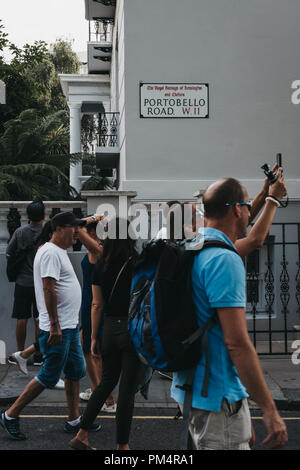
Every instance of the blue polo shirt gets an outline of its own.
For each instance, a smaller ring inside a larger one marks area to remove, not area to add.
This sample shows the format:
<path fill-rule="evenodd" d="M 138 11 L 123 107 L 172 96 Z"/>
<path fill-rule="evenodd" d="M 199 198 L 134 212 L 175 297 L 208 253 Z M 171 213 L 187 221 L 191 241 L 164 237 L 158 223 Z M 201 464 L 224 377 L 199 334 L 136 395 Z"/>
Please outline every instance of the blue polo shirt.
<path fill-rule="evenodd" d="M 205 323 L 214 313 L 214 309 L 224 307 L 246 307 L 245 269 L 242 260 L 238 254 L 222 248 L 208 248 L 200 252 L 195 258 L 192 270 L 192 278 L 193 298 L 196 308 L 199 326 Z M 212 411 L 220 411 L 222 399 L 226 398 L 230 404 L 248 396 L 245 388 L 239 379 L 237 371 L 233 364 L 225 344 L 220 324 L 219 322 L 208 331 L 208 337 L 210 352 L 210 364 L 208 384 L 208 397 L 201 396 L 205 367 L 205 358 L 204 354 L 196 369 L 193 388 L 193 396 L 192 407 Z M 171 389 L 171 397 L 183 405 L 185 392 L 175 386 L 185 384 L 187 373 L 183 371 L 174 373 Z M 227 236 L 221 231 L 210 228 L 205 228 L 200 230 L 206 239 L 217 239 L 234 246 Z"/>

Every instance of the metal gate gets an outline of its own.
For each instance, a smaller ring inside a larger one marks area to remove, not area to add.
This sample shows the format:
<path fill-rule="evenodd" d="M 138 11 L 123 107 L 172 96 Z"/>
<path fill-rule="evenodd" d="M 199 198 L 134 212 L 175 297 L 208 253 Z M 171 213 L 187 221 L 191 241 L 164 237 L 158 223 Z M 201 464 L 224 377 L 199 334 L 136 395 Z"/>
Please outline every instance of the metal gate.
<path fill-rule="evenodd" d="M 297 327 L 300 323 L 300 223 L 274 223 L 271 228 L 270 232 L 262 248 L 251 253 L 246 260 L 247 286 L 247 317 L 250 336 L 259 354 L 292 354 L 292 343 L 297 337 Z"/>

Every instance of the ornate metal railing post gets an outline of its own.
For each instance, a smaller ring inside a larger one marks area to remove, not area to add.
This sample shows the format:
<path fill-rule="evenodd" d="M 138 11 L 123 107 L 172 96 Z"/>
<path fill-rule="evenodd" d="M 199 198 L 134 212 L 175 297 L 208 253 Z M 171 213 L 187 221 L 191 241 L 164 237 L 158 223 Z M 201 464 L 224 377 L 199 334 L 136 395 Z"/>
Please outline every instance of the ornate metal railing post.
<path fill-rule="evenodd" d="M 298 307 L 297 312 L 300 316 L 300 224 L 298 224 L 298 262 L 296 263 L 298 267 L 295 280 L 296 282 L 296 300 Z"/>
<path fill-rule="evenodd" d="M 268 314 L 268 322 L 269 344 L 269 353 L 272 354 L 272 322 L 273 306 L 275 298 L 274 289 L 274 277 L 272 269 L 273 264 L 271 260 L 272 258 L 271 251 L 272 241 L 273 237 L 268 236 L 266 240 L 267 252 L 267 263 L 266 261 L 267 270 L 264 276 L 265 292 L 266 310 Z"/>
<path fill-rule="evenodd" d="M 282 312 L 284 316 L 284 332 L 285 352 L 288 353 L 287 332 L 287 322 L 288 308 L 288 304 L 290 300 L 289 286 L 289 282 L 290 278 L 287 269 L 288 262 L 286 259 L 286 251 L 285 224 L 282 224 L 282 263 L 281 261 L 282 270 L 280 276 L 280 298 L 282 305 Z"/>
<path fill-rule="evenodd" d="M 116 147 L 118 144 L 119 117 L 119 113 L 115 112 L 111 113 L 99 113 L 99 131 L 98 142 L 100 147 Z"/>

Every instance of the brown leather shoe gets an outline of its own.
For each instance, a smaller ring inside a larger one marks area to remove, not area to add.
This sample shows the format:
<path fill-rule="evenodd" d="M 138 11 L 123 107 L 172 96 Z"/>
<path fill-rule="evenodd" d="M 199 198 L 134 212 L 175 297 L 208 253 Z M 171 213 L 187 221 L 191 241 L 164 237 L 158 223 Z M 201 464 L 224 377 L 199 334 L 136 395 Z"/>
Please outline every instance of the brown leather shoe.
<path fill-rule="evenodd" d="M 75 437 L 69 443 L 70 447 L 75 450 L 98 450 L 95 448 L 91 447 L 91 446 L 86 444 L 80 440 Z"/>

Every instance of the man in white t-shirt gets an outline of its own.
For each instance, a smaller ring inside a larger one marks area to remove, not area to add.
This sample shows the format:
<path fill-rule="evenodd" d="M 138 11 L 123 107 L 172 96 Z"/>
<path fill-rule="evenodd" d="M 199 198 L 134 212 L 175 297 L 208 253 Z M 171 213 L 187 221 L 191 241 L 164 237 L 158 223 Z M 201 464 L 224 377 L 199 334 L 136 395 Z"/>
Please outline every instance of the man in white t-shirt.
<path fill-rule="evenodd" d="M 79 387 L 79 380 L 86 375 L 86 367 L 80 340 L 78 323 L 81 303 L 81 288 L 67 253 L 67 249 L 74 243 L 77 227 L 85 224 L 85 220 L 77 219 L 72 212 L 61 212 L 54 216 L 51 221 L 53 232 L 50 242 L 46 243 L 38 250 L 34 262 L 34 281 L 37 306 L 39 313 L 39 341 L 44 360 L 43 365 L 38 375 L 31 380 L 17 400 L 6 412 L 2 411 L 0 417 L 0 424 L 14 440 L 23 440 L 27 438 L 20 430 L 18 417 L 22 409 L 42 392 L 46 388 L 54 388 L 63 371 L 65 376 L 65 387 L 68 409 L 68 419 L 64 427 L 64 432 L 77 432 L 80 424 L 80 416 L 78 407 Z M 100 426 L 93 424 L 91 430 L 99 430 Z"/>

